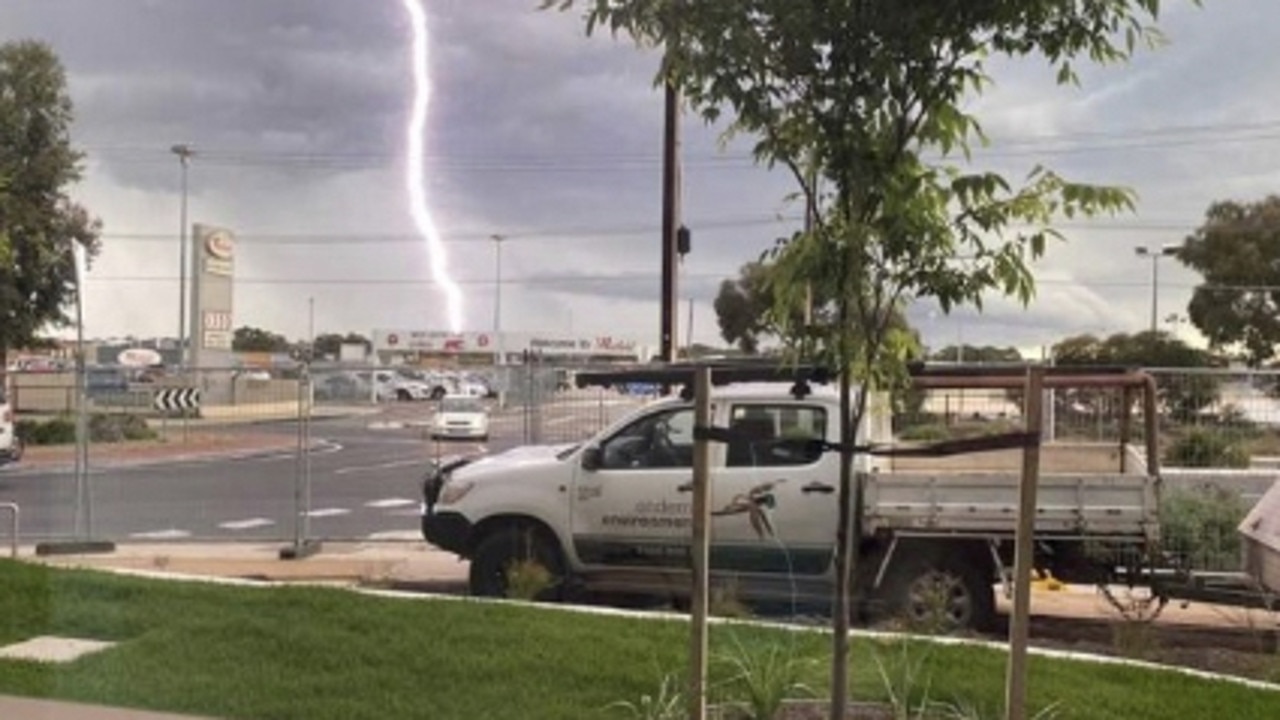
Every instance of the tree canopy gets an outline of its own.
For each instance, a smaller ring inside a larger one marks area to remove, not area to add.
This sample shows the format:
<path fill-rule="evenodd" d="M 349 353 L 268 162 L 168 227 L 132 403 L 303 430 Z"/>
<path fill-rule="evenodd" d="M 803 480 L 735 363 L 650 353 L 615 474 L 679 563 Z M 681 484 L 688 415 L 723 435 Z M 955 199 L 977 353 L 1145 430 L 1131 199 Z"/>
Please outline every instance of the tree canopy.
<path fill-rule="evenodd" d="M 907 301 L 930 297 L 946 311 L 961 305 L 981 306 L 987 293 L 1002 293 L 1029 302 L 1035 289 L 1029 261 L 1045 252 L 1055 218 L 1131 210 L 1134 196 L 1128 190 L 1072 183 L 1044 167 L 1032 167 L 1020 186 L 968 162 L 971 143 L 985 139 L 968 102 L 992 82 L 985 67 L 993 56 L 1044 58 L 1057 69 L 1059 83 L 1075 82 L 1074 61 L 1125 61 L 1140 43 L 1156 36 L 1146 22 L 1158 15 L 1160 0 L 965 0 L 735 0 L 731 2 L 660 0 L 546 0 L 545 6 L 584 6 L 587 33 L 603 28 L 665 50 L 656 82 L 672 84 L 705 121 L 727 120 L 730 135 L 750 135 L 758 161 L 786 169 L 794 179 L 813 227 L 779 243 L 768 256 L 774 263 L 772 319 L 795 354 L 841 369 L 842 453 L 836 557 L 838 587 L 833 609 L 832 707 L 842 709 L 847 698 L 849 579 L 861 518 L 847 510 L 855 505 L 851 445 L 866 408 L 865 392 L 850 407 L 850 385 L 900 386 L 910 351 L 909 335 L 895 330 L 893 319 Z M 824 322 L 796 323 L 792 309 L 808 293 L 831 300 Z"/>
<path fill-rule="evenodd" d="M 243 326 L 235 329 L 232 340 L 232 350 L 238 352 L 257 352 L 282 353 L 290 351 L 293 346 L 285 336 L 259 328 L 247 326 Z"/>
<path fill-rule="evenodd" d="M 29 345 L 43 328 L 68 324 L 67 308 L 77 292 L 75 246 L 83 247 L 87 261 L 99 250 L 100 223 L 70 197 L 67 190 L 81 178 L 83 155 L 72 147 L 70 133 L 74 110 L 67 90 L 65 73 L 58 58 L 43 42 L 20 41 L 0 45 L 0 357 L 12 348 Z"/>
<path fill-rule="evenodd" d="M 744 264 L 740 269 L 737 277 L 723 280 L 713 304 L 722 339 L 736 346 L 743 353 L 753 354 L 757 352 L 762 338 L 773 334 L 769 318 L 773 303 L 766 276 L 766 268 L 763 262 L 755 261 Z"/>
<path fill-rule="evenodd" d="M 338 357 L 344 344 L 356 344 L 364 346 L 366 353 L 372 349 L 372 343 L 368 338 L 355 332 L 349 332 L 344 335 L 339 333 L 325 333 L 315 336 L 313 352 L 315 358 Z"/>
<path fill-rule="evenodd" d="M 1168 333 L 1144 331 L 1136 334 L 1116 333 L 1104 339 L 1091 335 L 1081 335 L 1065 338 L 1053 346 L 1054 364 L 1065 366 L 1120 366 L 1138 368 L 1208 368 L 1222 366 L 1220 358 L 1207 351 L 1192 347 Z M 1158 373 L 1156 379 L 1160 400 L 1171 415 L 1177 420 L 1189 420 L 1218 399 L 1220 381 L 1217 376 L 1206 373 Z M 1100 393 L 1090 390 L 1072 389 L 1059 392 L 1057 397 L 1064 410 L 1091 413 L 1102 412 Z"/>
<path fill-rule="evenodd" d="M 836 300 L 828 295 L 806 292 L 803 296 L 790 294 L 788 307 L 778 308 L 778 294 L 774 287 L 778 273 L 772 260 L 764 259 L 746 263 L 740 268 L 738 277 L 723 280 L 714 302 L 714 307 L 723 340 L 735 345 L 742 353 L 753 354 L 759 352 L 761 343 L 767 341 L 785 341 L 790 331 L 802 325 L 805 321 L 806 305 L 810 306 L 810 324 L 818 326 L 828 325 L 835 320 L 832 316 L 836 309 Z M 910 327 L 902 307 L 898 307 L 892 313 L 891 326 L 916 355 L 920 354 L 919 338 Z M 779 323 L 777 318 L 784 315 L 787 321 Z"/>
<path fill-rule="evenodd" d="M 1274 357 L 1276 344 L 1280 342 L 1280 197 L 1273 195 L 1253 203 L 1219 202 L 1212 204 L 1206 213 L 1205 223 L 1186 239 L 1177 256 L 1182 263 L 1201 274 L 1203 281 L 1195 290 L 1188 306 L 1188 317 L 1216 349 L 1240 344 L 1249 365 L 1257 367 Z"/>

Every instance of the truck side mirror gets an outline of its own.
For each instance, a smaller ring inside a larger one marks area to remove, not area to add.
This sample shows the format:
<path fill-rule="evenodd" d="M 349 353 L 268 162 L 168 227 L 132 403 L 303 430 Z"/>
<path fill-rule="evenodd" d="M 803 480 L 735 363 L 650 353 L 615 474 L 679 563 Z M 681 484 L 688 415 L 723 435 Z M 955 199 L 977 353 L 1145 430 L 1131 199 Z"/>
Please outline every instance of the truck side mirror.
<path fill-rule="evenodd" d="M 597 471 L 603 465 L 603 460 L 601 448 L 597 446 L 587 446 L 584 450 L 581 456 L 581 468 L 589 472 Z"/>

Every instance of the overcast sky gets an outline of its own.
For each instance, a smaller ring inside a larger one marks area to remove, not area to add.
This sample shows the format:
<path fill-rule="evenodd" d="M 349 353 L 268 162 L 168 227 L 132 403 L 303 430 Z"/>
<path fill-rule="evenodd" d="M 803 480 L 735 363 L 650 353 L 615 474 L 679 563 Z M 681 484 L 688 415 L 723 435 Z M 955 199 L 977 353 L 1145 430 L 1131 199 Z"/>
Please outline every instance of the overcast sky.
<path fill-rule="evenodd" d="M 190 219 L 232 228 L 240 238 L 235 322 L 304 337 L 312 297 L 318 332 L 446 328 L 443 297 L 430 282 L 430 259 L 412 224 L 405 188 L 405 135 L 412 98 L 409 23 L 400 0 L 3 0 L 0 4 L 0 41 L 32 37 L 50 43 L 66 65 L 78 116 L 73 138 L 88 154 L 86 178 L 74 194 L 104 221 L 104 251 L 90 272 L 86 329 L 91 336 L 176 335 L 180 172 L 169 146 L 188 142 L 198 153 L 190 169 Z M 494 327 L 495 233 L 510 238 L 502 247 L 502 325 L 511 330 L 625 336 L 656 345 L 659 274 L 661 95 L 651 87 L 657 56 L 605 37 L 585 39 L 577 13 L 536 12 L 537 0 L 424 0 L 430 29 L 429 69 L 434 85 L 426 138 L 429 206 L 447 244 L 449 272 L 463 284 L 467 329 Z M 1019 177 L 1040 162 L 1075 180 L 1131 186 L 1140 195 L 1139 213 L 1089 226 L 1073 221 L 1037 268 L 1039 296 L 1028 309 L 995 299 L 984 310 L 945 317 L 921 303 L 910 314 L 933 347 L 962 341 L 1037 348 L 1070 333 L 1136 331 L 1149 325 L 1151 262 L 1135 257 L 1134 246 L 1181 242 L 1214 199 L 1256 200 L 1280 188 L 1280 74 L 1273 46 L 1280 8 L 1276 0 L 1205 0 L 1202 10 L 1185 0 L 1168 0 L 1161 25 L 1171 43 L 1125 66 L 1085 71 L 1082 88 L 1059 88 L 1040 62 L 1002 63 L 993 68 L 996 88 L 972 104 L 995 142 L 983 161 Z M 682 297 L 694 300 L 694 340 L 719 341 L 711 302 L 719 282 L 795 226 L 788 177 L 754 168 L 742 147 L 718 150 L 716 131 L 689 120 L 685 140 L 685 218 L 696 240 L 683 269 Z M 1160 316 L 1183 312 L 1197 276 L 1168 259 L 1160 264 Z"/>

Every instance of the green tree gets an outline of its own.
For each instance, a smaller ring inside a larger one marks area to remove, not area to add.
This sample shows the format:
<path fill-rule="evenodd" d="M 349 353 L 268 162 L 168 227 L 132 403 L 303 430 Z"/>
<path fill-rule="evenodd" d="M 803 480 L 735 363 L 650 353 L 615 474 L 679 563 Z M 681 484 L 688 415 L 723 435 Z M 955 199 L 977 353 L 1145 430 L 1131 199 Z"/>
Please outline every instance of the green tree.
<path fill-rule="evenodd" d="M 292 347 L 288 339 L 281 335 L 257 327 L 242 326 L 234 330 L 232 342 L 232 350 L 238 352 L 260 352 L 279 353 L 288 352 Z"/>
<path fill-rule="evenodd" d="M 1010 363 L 1021 363 L 1024 359 L 1020 351 L 1013 347 L 979 346 L 964 344 L 960 346 L 947 346 L 931 354 L 930 359 L 936 361 L 942 361 L 989 364 Z"/>
<path fill-rule="evenodd" d="M 100 222 L 68 197 L 68 188 L 81 179 L 83 155 L 72 147 L 70 132 L 74 114 L 63 68 L 55 54 L 42 42 L 18 41 L 0 45 L 0 359 L 11 349 L 29 345 L 44 328 L 65 326 L 70 320 L 67 309 L 77 293 L 75 247 L 82 247 L 87 261 L 99 251 Z"/>
<path fill-rule="evenodd" d="M 1183 264 L 1201 274 L 1203 281 L 1195 290 L 1188 306 L 1188 317 L 1216 349 L 1239 344 L 1249 365 L 1257 368 L 1275 355 L 1275 346 L 1280 340 L 1280 196 L 1273 195 L 1254 203 L 1216 202 L 1207 210 L 1204 224 L 1185 240 L 1177 256 Z"/>
<path fill-rule="evenodd" d="M 842 438 L 832 672 L 832 713 L 842 713 L 848 698 L 848 660 L 854 537 L 860 536 L 861 485 L 853 485 L 851 441 L 866 409 L 866 393 L 851 393 L 851 384 L 892 388 L 904 382 L 909 337 L 891 327 L 894 314 L 910 298 L 932 298 L 946 311 L 963 304 L 980 306 L 984 296 L 994 290 L 1029 302 L 1035 288 L 1028 261 L 1043 252 L 1055 218 L 1132 209 L 1131 192 L 1071 183 L 1045 168 L 1033 168 L 1021 188 L 966 163 L 971 140 L 983 137 L 969 101 L 991 82 L 985 67 L 991 56 L 1041 56 L 1057 68 L 1059 83 L 1075 82 L 1075 61 L 1121 62 L 1154 33 L 1143 21 L 1158 14 L 1159 0 L 984 0 L 977 2 L 941 0 L 739 0 L 728 2 L 663 0 L 577 0 L 586 7 L 587 33 L 602 27 L 666 49 L 657 80 L 677 88 L 704 120 L 729 119 L 729 133 L 754 136 L 757 160 L 789 170 L 814 221 L 811 232 L 798 233 L 770 253 L 779 273 L 773 281 L 774 319 L 795 356 L 829 363 L 841 370 Z M 799 327 L 791 317 L 796 301 L 808 291 L 834 300 L 830 324 Z M 576 0 L 546 0 L 547 6 L 572 7 Z"/>
<path fill-rule="evenodd" d="M 1053 346 L 1054 363 L 1061 366 L 1103 366 L 1139 368 L 1169 368 L 1204 369 L 1221 366 L 1221 361 L 1210 352 L 1192 347 L 1166 332 L 1145 331 L 1133 334 L 1118 333 L 1102 339 L 1088 334 L 1066 338 Z M 1188 422 L 1219 398 L 1220 381 L 1216 375 L 1202 372 L 1170 373 L 1156 373 L 1159 401 L 1172 418 Z M 1095 414 L 1106 410 L 1105 392 L 1082 388 L 1060 390 L 1055 396 L 1061 412 L 1079 414 Z"/>
<path fill-rule="evenodd" d="M 773 286 L 779 274 L 774 263 L 768 260 L 756 260 L 741 266 L 737 279 L 724 279 L 714 305 L 722 337 L 745 353 L 752 354 L 759 352 L 761 342 L 767 340 L 781 340 L 785 333 L 804 324 L 806 304 L 810 307 L 810 324 L 818 326 L 826 325 L 832 322 L 835 308 L 835 298 L 808 292 L 802 297 L 792 297 L 785 310 L 776 307 L 776 294 Z M 902 307 L 897 307 L 892 314 L 891 327 L 909 337 L 919 350 L 919 339 L 910 326 Z M 778 322 L 777 317 L 786 314 L 785 322 Z"/>
<path fill-rule="evenodd" d="M 740 268 L 738 278 L 723 280 L 713 304 L 722 338 L 735 346 L 744 353 L 753 354 L 758 351 L 761 337 L 771 334 L 766 317 L 773 303 L 768 291 L 765 265 L 758 261 L 745 264 Z"/>
<path fill-rule="evenodd" d="M 324 333 L 316 336 L 314 342 L 314 357 L 336 357 L 340 354 L 342 346 L 348 344 L 358 344 L 364 346 L 367 353 L 372 347 L 371 341 L 364 336 L 354 332 L 350 332 L 344 335 L 339 333 Z"/>

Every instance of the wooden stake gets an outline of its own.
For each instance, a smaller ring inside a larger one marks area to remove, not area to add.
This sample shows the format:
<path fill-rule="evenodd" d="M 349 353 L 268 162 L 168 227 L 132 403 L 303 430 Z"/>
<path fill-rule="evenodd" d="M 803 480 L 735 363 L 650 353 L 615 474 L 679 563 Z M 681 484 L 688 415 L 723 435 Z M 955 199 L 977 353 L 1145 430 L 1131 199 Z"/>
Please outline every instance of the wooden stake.
<path fill-rule="evenodd" d="M 1026 720 L 1026 706 L 1027 647 L 1029 639 L 1029 594 L 1034 551 L 1034 533 L 1037 510 L 1037 489 L 1040 461 L 1039 439 L 1042 434 L 1042 404 L 1045 369 L 1038 366 L 1029 368 L 1024 396 L 1024 420 L 1027 433 L 1037 439 L 1037 443 L 1024 447 L 1019 497 L 1019 511 L 1015 542 L 1015 570 L 1013 596 L 1013 611 L 1010 626 L 1006 692 L 1006 720 Z"/>
<path fill-rule="evenodd" d="M 694 441 L 693 460 L 693 484 L 691 561 L 692 571 L 689 718 L 693 720 L 705 720 L 707 675 L 710 530 L 710 441 L 699 438 Z M 695 427 L 704 428 L 711 426 L 711 372 L 709 366 L 698 367 L 695 376 Z"/>

